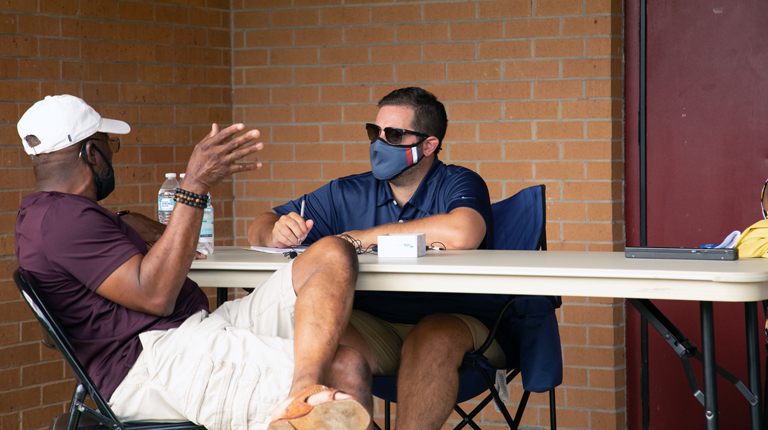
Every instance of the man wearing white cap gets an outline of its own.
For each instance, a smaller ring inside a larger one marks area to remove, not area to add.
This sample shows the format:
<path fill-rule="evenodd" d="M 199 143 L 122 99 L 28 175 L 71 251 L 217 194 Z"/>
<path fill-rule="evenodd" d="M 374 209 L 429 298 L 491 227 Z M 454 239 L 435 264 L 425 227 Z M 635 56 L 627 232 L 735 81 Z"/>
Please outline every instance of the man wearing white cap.
<path fill-rule="evenodd" d="M 111 157 L 121 149 L 118 136 L 131 130 L 124 121 L 105 119 L 78 97 L 63 94 L 38 101 L 22 116 L 17 126 L 25 151 L 31 156 L 36 180 L 35 193 L 23 197 L 15 229 L 15 250 L 21 271 L 37 280 L 43 300 L 57 318 L 84 367 L 118 416 L 125 420 L 190 420 L 211 430 L 268 428 L 275 429 L 310 428 L 362 430 L 370 425 L 370 370 L 360 354 L 338 343 L 349 321 L 358 261 L 350 244 L 335 237 L 315 244 L 245 298 L 228 303 L 209 314 L 207 296 L 186 275 L 193 259 L 208 191 L 231 173 L 258 169 L 260 162 L 235 163 L 263 148 L 263 143 L 248 145 L 260 136 L 257 130 L 244 131 L 242 123 L 221 130 L 214 124 L 210 133 L 196 145 L 176 195 L 177 204 L 165 231 L 149 250 L 142 235 L 115 214 L 97 204 L 115 189 L 115 176 Z M 320 384 L 343 389 L 343 393 Z"/>

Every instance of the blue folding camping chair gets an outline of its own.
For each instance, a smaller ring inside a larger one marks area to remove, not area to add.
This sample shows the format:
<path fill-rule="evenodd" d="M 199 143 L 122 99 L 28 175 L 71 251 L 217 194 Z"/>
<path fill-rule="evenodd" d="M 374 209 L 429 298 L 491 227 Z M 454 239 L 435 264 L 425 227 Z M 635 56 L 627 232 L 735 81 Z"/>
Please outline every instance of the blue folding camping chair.
<path fill-rule="evenodd" d="M 550 414 L 550 429 L 556 430 L 555 387 L 562 383 L 563 369 L 559 332 L 555 311 L 560 305 L 560 297 L 530 296 L 515 296 L 509 298 L 503 307 L 498 310 L 488 337 L 480 348 L 465 355 L 460 371 L 459 391 L 454 409 L 462 419 L 453 430 L 459 430 L 468 425 L 475 430 L 482 430 L 473 420 L 491 400 L 495 402 L 511 429 L 518 429 L 531 392 L 549 392 Z M 522 190 L 509 198 L 493 204 L 495 248 L 501 250 L 546 250 L 546 202 L 544 185 L 537 185 Z M 520 373 L 524 391 L 513 419 L 494 384 L 497 371 L 505 372 L 507 384 Z M 385 430 L 390 430 L 390 402 L 396 402 L 397 376 L 373 377 L 373 394 L 385 401 Z M 495 338 L 499 342 L 507 357 L 506 369 L 494 369 L 482 355 Z M 476 397 L 486 391 L 490 393 L 468 414 L 457 405 Z M 381 430 L 379 426 L 374 423 L 376 429 Z"/>

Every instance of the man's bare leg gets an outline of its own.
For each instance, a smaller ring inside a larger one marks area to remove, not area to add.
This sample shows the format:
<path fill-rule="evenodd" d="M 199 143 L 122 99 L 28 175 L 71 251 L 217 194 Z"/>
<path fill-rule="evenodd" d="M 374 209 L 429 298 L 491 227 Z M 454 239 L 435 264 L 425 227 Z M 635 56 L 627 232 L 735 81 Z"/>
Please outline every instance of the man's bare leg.
<path fill-rule="evenodd" d="M 425 318 L 417 325 L 404 342 L 398 377 L 398 403 L 396 425 L 397 430 L 437 430 L 441 428 L 450 414 L 457 398 L 459 377 L 458 370 L 465 353 L 471 351 L 474 345 L 470 330 L 462 320 L 451 315 L 437 314 Z"/>
<path fill-rule="evenodd" d="M 295 328 L 294 333 L 294 375 L 288 399 L 277 406 L 272 416 L 273 420 L 277 418 L 291 400 L 308 387 L 317 384 L 330 385 L 331 365 L 337 355 L 341 336 L 348 323 L 351 312 L 353 293 L 357 277 L 358 263 L 354 249 L 347 241 L 333 237 L 327 237 L 317 242 L 294 261 L 292 274 L 294 287 L 297 295 L 294 313 Z M 357 368 L 364 369 L 351 372 L 350 386 L 370 385 L 370 380 L 364 380 L 367 368 L 362 358 L 357 355 L 341 354 L 347 365 L 357 360 Z M 309 398 L 308 403 L 312 405 L 324 403 L 332 400 L 330 392 L 323 392 Z M 370 411 L 371 398 L 369 393 L 367 399 L 356 397 L 366 394 L 358 389 L 349 394 Z M 336 400 L 350 397 L 349 395 L 337 394 Z M 342 390 L 348 387 L 333 387 Z"/>
<path fill-rule="evenodd" d="M 328 385 L 345 392 L 355 399 L 373 416 L 373 398 L 371 392 L 371 371 L 364 357 L 357 351 L 348 347 L 340 346 L 331 366 L 330 370 L 326 379 Z M 368 429 L 373 430 L 373 420 L 369 425 Z"/>
<path fill-rule="evenodd" d="M 349 324 L 342 337 L 340 343 L 357 351 L 364 357 L 367 362 L 372 374 L 376 375 L 381 373 L 381 370 L 374 355 L 365 339 L 353 325 Z"/>

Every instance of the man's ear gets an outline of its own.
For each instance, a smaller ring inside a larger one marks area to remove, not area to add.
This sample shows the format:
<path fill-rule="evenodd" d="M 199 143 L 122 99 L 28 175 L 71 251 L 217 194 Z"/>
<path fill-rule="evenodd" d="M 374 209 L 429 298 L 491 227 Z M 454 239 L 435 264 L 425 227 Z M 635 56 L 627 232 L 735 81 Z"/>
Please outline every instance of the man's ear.
<path fill-rule="evenodd" d="M 96 156 L 96 151 L 92 146 L 96 143 L 93 141 L 88 141 L 83 145 L 81 147 L 80 158 L 88 157 L 88 161 L 90 161 L 91 165 L 96 165 L 98 160 Z"/>
<path fill-rule="evenodd" d="M 437 148 L 440 143 L 438 139 L 434 136 L 430 136 L 430 137 L 426 139 L 423 143 L 423 153 L 426 158 L 431 155 L 435 152 Z"/>

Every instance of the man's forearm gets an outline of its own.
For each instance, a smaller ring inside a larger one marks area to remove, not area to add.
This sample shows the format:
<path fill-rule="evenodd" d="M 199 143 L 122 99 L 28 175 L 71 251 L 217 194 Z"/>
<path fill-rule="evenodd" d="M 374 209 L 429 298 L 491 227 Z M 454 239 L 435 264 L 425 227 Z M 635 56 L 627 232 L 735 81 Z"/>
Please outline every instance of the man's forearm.
<path fill-rule="evenodd" d="M 177 202 L 168 225 L 158 241 L 145 256 L 137 253 L 116 269 L 96 289 L 97 293 L 118 304 L 134 310 L 162 316 L 170 315 L 174 311 L 175 304 L 195 255 L 203 216 L 202 204 L 189 205 Z M 260 135 L 256 129 L 233 137 L 245 127 L 240 123 L 221 130 L 217 124 L 213 124 L 210 133 L 196 145 L 187 165 L 186 175 L 180 184 L 180 188 L 200 196 L 196 203 L 206 200 L 204 196 L 225 177 L 237 172 L 255 170 L 262 165 L 258 162 L 237 163 L 237 161 L 254 153 L 263 147 L 262 143 L 246 146 Z"/>
<path fill-rule="evenodd" d="M 257 246 L 274 247 L 275 245 L 272 239 L 272 232 L 275 225 L 280 217 L 274 211 L 269 211 L 262 214 L 253 221 L 248 230 L 248 237 L 249 243 L 253 246 Z"/>
<path fill-rule="evenodd" d="M 97 289 L 96 292 L 106 298 L 127 308 L 159 316 L 167 316 L 173 312 L 178 295 L 182 287 L 194 256 L 203 214 L 201 209 L 177 203 L 170 221 L 164 234 L 146 255 L 137 254 L 130 258 L 107 277 Z"/>
<path fill-rule="evenodd" d="M 485 223 L 481 215 L 472 209 L 466 208 L 458 208 L 448 214 L 438 214 L 420 219 L 403 222 L 385 224 L 368 229 L 346 232 L 354 238 L 361 241 L 363 248 L 376 243 L 379 235 L 392 234 L 403 234 L 426 233 L 426 241 L 428 245 L 434 242 L 439 242 L 445 245 L 447 249 L 475 249 L 481 244 L 486 232 Z"/>
<path fill-rule="evenodd" d="M 148 291 L 153 291 L 163 295 L 171 312 L 172 310 L 195 255 L 203 216 L 203 210 L 180 203 L 177 203 L 170 220 L 162 236 L 141 261 L 140 274 L 140 284 Z"/>

